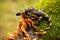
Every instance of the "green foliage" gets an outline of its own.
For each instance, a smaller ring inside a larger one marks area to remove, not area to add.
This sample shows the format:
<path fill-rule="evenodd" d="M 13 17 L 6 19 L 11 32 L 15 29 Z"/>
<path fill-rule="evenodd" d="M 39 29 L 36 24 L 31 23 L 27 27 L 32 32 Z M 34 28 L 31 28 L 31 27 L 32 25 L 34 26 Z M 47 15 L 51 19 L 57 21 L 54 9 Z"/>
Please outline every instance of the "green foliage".
<path fill-rule="evenodd" d="M 41 36 L 41 38 L 43 38 L 45 40 L 60 40 L 60 0 L 38 0 L 40 1 L 36 4 L 34 5 L 38 8 L 44 8 L 46 13 L 51 17 L 53 25 L 52 23 L 52 27 L 50 31 L 49 29 L 46 34 Z M 43 25 L 42 24 L 42 26 L 43 26 Z M 44 27 L 45 27 L 45 26 L 44 25 Z"/>
<path fill-rule="evenodd" d="M 59 11 L 60 9 L 60 0 L 40 0 L 35 6 L 39 8 L 44 8 L 46 12 L 51 13 L 60 13 Z"/>

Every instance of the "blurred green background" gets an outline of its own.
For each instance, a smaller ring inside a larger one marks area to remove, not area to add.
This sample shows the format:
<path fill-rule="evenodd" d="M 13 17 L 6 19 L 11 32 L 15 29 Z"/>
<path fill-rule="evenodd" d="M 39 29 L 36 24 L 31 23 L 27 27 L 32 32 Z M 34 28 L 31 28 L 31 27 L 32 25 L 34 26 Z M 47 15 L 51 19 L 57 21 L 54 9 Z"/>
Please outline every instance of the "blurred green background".
<path fill-rule="evenodd" d="M 17 22 L 20 18 L 21 17 L 16 17 L 16 13 L 18 9 L 19 11 L 19 9 L 29 5 L 33 5 L 36 4 L 37 0 L 0 0 L 0 40 L 2 40 L 2 37 L 5 36 L 10 32 L 11 32 L 15 31 L 17 26 Z"/>
<path fill-rule="evenodd" d="M 44 40 L 60 40 L 60 0 L 0 0 L 0 40 L 2 40 L 2 37 L 5 36 L 10 32 L 11 32 L 15 31 L 17 26 L 17 21 L 22 17 L 16 17 L 16 15 L 15 15 L 18 9 L 19 10 L 21 8 L 25 7 L 23 6 L 33 5 L 38 8 L 44 8 L 46 13 L 50 16 L 51 16 L 53 25 L 52 26 L 51 30 L 48 30 L 46 34 L 41 36 L 40 38 L 42 38 Z M 44 23 L 43 21 L 43 25 L 45 25 Z M 42 26 L 41 24 L 40 26 Z M 43 27 L 44 27 L 45 26 L 43 26 Z"/>

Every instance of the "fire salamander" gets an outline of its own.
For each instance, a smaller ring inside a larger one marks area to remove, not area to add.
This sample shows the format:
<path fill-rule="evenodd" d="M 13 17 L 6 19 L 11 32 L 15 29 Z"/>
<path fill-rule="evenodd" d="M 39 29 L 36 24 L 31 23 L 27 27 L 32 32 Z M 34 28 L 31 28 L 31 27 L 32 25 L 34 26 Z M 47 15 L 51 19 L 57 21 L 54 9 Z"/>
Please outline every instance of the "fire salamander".
<path fill-rule="evenodd" d="M 27 17 L 31 19 L 32 20 L 33 20 L 37 19 L 37 23 L 34 24 L 39 24 L 43 19 L 44 21 L 44 19 L 48 21 L 48 23 L 47 28 L 44 29 L 45 31 L 51 28 L 52 22 L 51 17 L 47 15 L 49 14 L 45 13 L 43 8 L 41 9 L 36 8 L 32 6 L 24 8 L 21 10 L 20 9 L 20 13 L 19 11 L 17 15 L 16 13 L 17 16 L 23 14 L 21 13 L 26 13 Z M 41 29 L 40 31 L 42 31 Z"/>

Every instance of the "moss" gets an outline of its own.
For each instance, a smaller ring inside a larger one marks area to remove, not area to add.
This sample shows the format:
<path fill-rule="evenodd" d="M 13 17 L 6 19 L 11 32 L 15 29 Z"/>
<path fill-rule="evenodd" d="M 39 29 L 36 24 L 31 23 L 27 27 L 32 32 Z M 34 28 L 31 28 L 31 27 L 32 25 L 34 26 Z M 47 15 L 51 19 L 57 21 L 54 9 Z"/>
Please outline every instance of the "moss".
<path fill-rule="evenodd" d="M 45 40 L 60 40 L 60 31 L 59 33 L 60 29 L 60 15 L 59 17 L 60 13 L 59 11 L 60 7 L 60 4 L 59 6 L 60 2 L 59 3 L 60 0 L 40 0 L 35 6 L 38 8 L 44 8 L 46 13 L 52 18 L 52 24 L 53 22 L 51 30 L 48 30 L 46 34 L 41 36 L 41 38 L 43 38 Z M 42 26 L 42 25 L 41 24 L 41 26 Z M 44 25 L 44 27 L 45 27 L 45 26 Z"/>

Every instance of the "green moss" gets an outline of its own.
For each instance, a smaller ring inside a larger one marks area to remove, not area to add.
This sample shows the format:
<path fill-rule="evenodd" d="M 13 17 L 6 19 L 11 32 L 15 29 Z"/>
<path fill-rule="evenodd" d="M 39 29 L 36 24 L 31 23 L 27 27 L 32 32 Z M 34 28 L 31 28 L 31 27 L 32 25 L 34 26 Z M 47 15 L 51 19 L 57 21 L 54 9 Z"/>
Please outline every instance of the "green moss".
<path fill-rule="evenodd" d="M 51 17 L 53 25 L 52 23 L 52 27 L 50 31 L 49 29 L 46 34 L 41 36 L 42 39 L 47 40 L 58 40 L 59 39 L 60 40 L 60 1 L 59 3 L 60 0 L 40 0 L 35 6 L 38 8 L 44 8 L 46 13 Z M 41 24 L 41 26 L 42 26 L 42 25 Z M 45 26 L 44 25 L 44 27 L 45 27 Z"/>

